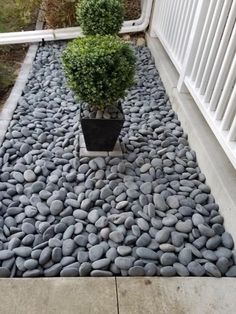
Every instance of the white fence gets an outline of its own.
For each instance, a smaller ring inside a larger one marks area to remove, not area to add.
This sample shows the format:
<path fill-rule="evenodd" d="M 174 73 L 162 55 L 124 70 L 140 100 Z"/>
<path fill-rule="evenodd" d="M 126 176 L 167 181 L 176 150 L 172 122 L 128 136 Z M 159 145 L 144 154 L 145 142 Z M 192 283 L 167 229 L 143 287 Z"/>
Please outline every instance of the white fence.
<path fill-rule="evenodd" d="M 151 34 L 154 37 L 158 37 L 168 54 L 180 75 L 178 86 L 178 91 L 183 91 L 187 87 L 203 115 L 234 166 L 236 169 L 236 0 L 156 0 L 154 4 Z"/>

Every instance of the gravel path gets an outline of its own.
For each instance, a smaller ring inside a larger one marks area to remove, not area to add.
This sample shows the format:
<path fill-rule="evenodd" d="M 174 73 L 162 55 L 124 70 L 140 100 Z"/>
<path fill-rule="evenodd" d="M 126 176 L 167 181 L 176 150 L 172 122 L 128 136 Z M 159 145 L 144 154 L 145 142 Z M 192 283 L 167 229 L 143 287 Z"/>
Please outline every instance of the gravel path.
<path fill-rule="evenodd" d="M 195 153 L 188 145 L 187 138 L 169 101 L 147 48 L 135 48 L 138 59 L 137 83 L 124 102 L 126 121 L 121 137 L 127 152 L 122 159 L 109 157 L 87 158 L 77 159 L 75 149 L 79 133 L 79 111 L 72 94 L 65 86 L 65 81 L 59 62 L 60 54 L 65 44 L 49 44 L 39 49 L 29 81 L 17 108 L 0 151 L 0 277 L 70 276 L 110 276 L 114 275 L 131 276 L 205 276 L 236 276 L 235 255 L 232 237 L 224 230 L 222 217 L 212 195 L 198 166 Z"/>

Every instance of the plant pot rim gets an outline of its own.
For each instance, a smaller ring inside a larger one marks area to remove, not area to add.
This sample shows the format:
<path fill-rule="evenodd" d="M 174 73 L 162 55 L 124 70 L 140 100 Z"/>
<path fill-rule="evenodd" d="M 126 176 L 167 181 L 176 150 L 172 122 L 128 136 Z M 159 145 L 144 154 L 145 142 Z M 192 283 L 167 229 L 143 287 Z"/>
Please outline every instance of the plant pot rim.
<path fill-rule="evenodd" d="M 122 104 L 119 100 L 119 103 L 117 105 L 120 110 L 120 114 L 121 113 L 123 117 L 121 118 L 111 118 L 107 119 L 101 118 L 96 118 L 82 117 L 81 114 L 82 109 L 80 106 L 80 111 L 79 109 L 80 115 L 80 119 L 83 120 L 94 120 L 99 121 L 97 120 L 105 121 L 109 120 L 110 121 L 125 120 L 125 117 L 122 106 Z"/>

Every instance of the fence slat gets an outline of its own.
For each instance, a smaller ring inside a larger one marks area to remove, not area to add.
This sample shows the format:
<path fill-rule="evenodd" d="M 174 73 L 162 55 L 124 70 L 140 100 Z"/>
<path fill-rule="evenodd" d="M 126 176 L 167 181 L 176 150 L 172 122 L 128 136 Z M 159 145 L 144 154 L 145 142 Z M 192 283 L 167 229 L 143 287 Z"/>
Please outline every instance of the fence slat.
<path fill-rule="evenodd" d="M 190 7 L 190 1 L 188 1 L 182 0 L 182 6 L 180 11 L 179 22 L 179 23 L 176 28 L 176 33 L 173 40 L 173 49 L 175 53 L 178 47 L 178 43 L 180 42 L 180 38 L 182 33 L 182 31 L 184 28 L 184 23 L 186 19 L 186 16 L 188 7 Z"/>
<path fill-rule="evenodd" d="M 219 73 L 218 76 L 211 98 L 209 108 L 210 106 L 210 110 L 214 111 L 217 107 L 224 84 L 230 69 L 231 63 L 232 65 L 232 60 L 235 59 L 236 43 L 236 26 L 235 26 L 226 53 Z"/>
<path fill-rule="evenodd" d="M 221 120 L 223 116 L 225 110 L 228 104 L 228 102 L 229 98 L 232 93 L 233 88 L 235 84 L 236 78 L 236 58 L 234 58 L 233 62 L 230 69 L 229 73 L 222 92 L 221 95 L 220 100 L 217 107 L 216 112 L 216 117 L 215 115 L 216 120 Z"/>
<path fill-rule="evenodd" d="M 189 36 L 192 29 L 195 15 L 196 11 L 197 2 L 199 2 L 201 6 L 201 1 L 197 1 L 193 0 L 193 2 L 191 10 L 189 16 L 188 22 L 186 28 L 186 32 L 184 37 L 183 44 L 181 49 L 180 58 L 182 64 L 185 56 L 186 49 L 188 45 L 189 40 Z"/>
<path fill-rule="evenodd" d="M 228 139 L 230 141 L 236 141 L 236 116 L 235 116 L 231 127 L 229 132 Z"/>
<path fill-rule="evenodd" d="M 224 31 L 225 24 L 226 24 L 229 12 L 232 2 L 233 1 L 225 1 L 222 12 L 221 13 L 215 33 L 213 41 L 211 45 L 210 51 L 206 65 L 203 74 L 202 80 L 201 80 L 199 93 L 202 95 L 205 93 L 207 85 L 209 81 L 209 79 L 216 55 L 219 49 L 219 45 L 222 40 L 222 35 Z"/>
<path fill-rule="evenodd" d="M 236 16 L 236 1 L 234 1 L 231 10 L 223 37 L 222 37 L 218 53 L 214 61 L 214 65 L 211 74 L 209 78 L 209 82 L 205 93 L 204 100 L 207 104 L 210 101 L 216 81 L 220 71 L 221 67 L 225 68 L 225 63 L 223 63 L 224 58 L 224 56 L 226 60 L 229 60 L 229 55 L 230 53 L 231 55 L 235 48 L 232 46 L 235 46 L 236 40 L 236 22 L 235 24 Z"/>
<path fill-rule="evenodd" d="M 207 61 L 210 51 L 211 46 L 214 36 L 215 32 L 222 8 L 223 4 L 223 1 L 219 0 L 218 0 L 216 6 L 213 16 L 209 31 L 205 44 L 205 45 L 200 62 L 198 71 L 197 72 L 195 84 L 196 88 L 199 88 L 202 78 L 204 70 L 206 66 Z"/>
<path fill-rule="evenodd" d="M 191 80 L 194 81 L 196 80 L 197 70 L 198 72 L 200 62 L 203 52 L 205 43 L 207 39 L 208 31 L 210 27 L 211 21 L 214 13 L 215 7 L 215 0 L 211 0 L 208 10 L 201 36 L 199 44 L 197 50 L 196 57 L 194 61 L 193 67 L 191 73 Z"/>
<path fill-rule="evenodd" d="M 178 45 L 178 49 L 175 52 L 178 59 L 181 53 L 182 44 L 184 39 L 185 31 L 187 26 L 188 20 L 189 15 L 190 17 L 191 8 L 192 6 L 191 1 L 187 1 L 187 5 L 186 14 L 184 14 L 183 18 L 184 20 L 183 27 L 181 31 L 181 35 L 179 39 Z"/>
<path fill-rule="evenodd" d="M 159 19 L 153 19 L 151 27 L 158 36 L 166 51 L 179 73 L 178 91 L 186 91 L 186 87 L 194 99 L 202 114 L 235 168 L 236 168 L 236 0 L 156 0 L 154 7 L 154 15 Z M 160 10 L 157 15 L 156 10 Z"/>
<path fill-rule="evenodd" d="M 236 85 L 235 83 L 234 89 L 231 96 L 227 107 L 223 118 L 222 120 L 222 124 L 221 126 L 222 130 L 229 130 L 232 123 L 233 119 L 236 115 Z"/>

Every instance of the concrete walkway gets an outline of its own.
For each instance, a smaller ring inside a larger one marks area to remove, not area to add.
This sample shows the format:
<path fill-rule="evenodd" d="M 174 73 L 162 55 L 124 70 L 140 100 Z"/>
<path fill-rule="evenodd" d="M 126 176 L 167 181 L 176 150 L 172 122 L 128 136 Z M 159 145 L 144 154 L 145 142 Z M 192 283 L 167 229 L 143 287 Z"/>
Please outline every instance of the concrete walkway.
<path fill-rule="evenodd" d="M 220 279 L 208 278 L 149 278 L 81 278 L 29 279 L 1 279 L 0 282 L 1 291 L 0 296 L 0 313 L 4 314 L 112 314 L 203 314 L 234 314 L 236 311 L 236 280 L 229 278 Z"/>

